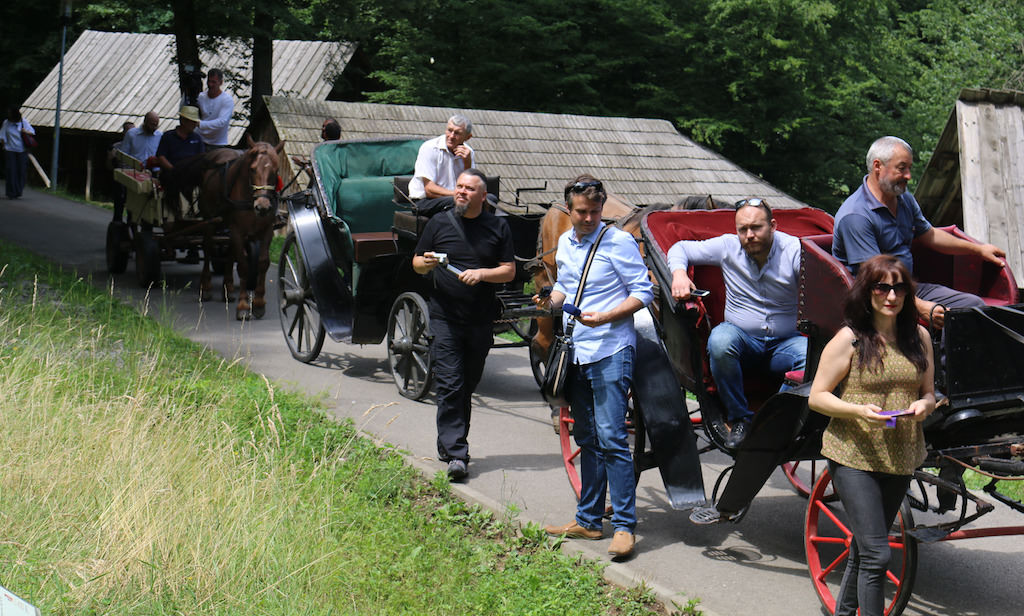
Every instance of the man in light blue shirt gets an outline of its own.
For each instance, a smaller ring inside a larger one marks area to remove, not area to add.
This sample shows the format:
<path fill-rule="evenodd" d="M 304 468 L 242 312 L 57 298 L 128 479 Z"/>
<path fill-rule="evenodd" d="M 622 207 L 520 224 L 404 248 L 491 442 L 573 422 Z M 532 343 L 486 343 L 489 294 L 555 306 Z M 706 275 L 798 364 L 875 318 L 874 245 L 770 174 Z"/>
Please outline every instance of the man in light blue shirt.
<path fill-rule="evenodd" d="M 142 126 L 129 129 L 122 140 L 121 151 L 131 156 L 145 165 L 148 159 L 155 156 L 163 133 L 158 128 L 160 117 L 154 110 L 145 114 Z"/>
<path fill-rule="evenodd" d="M 652 284 L 634 237 L 619 229 L 610 227 L 599 243 L 586 280 L 573 333 L 574 351 L 573 365 L 568 375 L 566 389 L 574 421 L 573 434 L 581 450 L 580 463 L 581 494 L 575 520 L 567 525 L 545 527 L 548 534 L 597 540 L 603 536 L 606 488 L 610 495 L 614 535 L 608 551 L 614 559 L 625 559 L 633 553 L 636 521 L 634 473 L 626 426 L 627 396 L 631 386 L 635 353 L 635 334 L 632 315 L 653 300 Z M 549 299 L 553 307 L 562 306 L 567 297 L 575 299 L 588 254 L 604 226 L 601 216 L 607 196 L 601 182 L 589 175 L 581 175 L 567 184 L 564 192 L 572 227 L 559 238 L 556 255 L 557 279 Z M 563 324 L 573 317 L 564 313 Z"/>
<path fill-rule="evenodd" d="M 738 202 L 735 218 L 737 233 L 700 241 L 679 241 L 668 252 L 668 265 L 673 272 L 672 297 L 678 300 L 687 300 L 695 287 L 687 274 L 688 265 L 720 265 L 726 289 L 724 321 L 713 328 L 707 343 L 711 372 L 732 428 L 725 444 L 736 448 L 746 435 L 753 415 L 744 392 L 743 375 L 745 371 L 758 370 L 781 376 L 789 371 L 803 369 L 806 356 L 806 339 L 796 330 L 800 257 L 800 244 L 797 238 L 776 230 L 777 224 L 766 202 L 761 199 L 746 199 Z"/>

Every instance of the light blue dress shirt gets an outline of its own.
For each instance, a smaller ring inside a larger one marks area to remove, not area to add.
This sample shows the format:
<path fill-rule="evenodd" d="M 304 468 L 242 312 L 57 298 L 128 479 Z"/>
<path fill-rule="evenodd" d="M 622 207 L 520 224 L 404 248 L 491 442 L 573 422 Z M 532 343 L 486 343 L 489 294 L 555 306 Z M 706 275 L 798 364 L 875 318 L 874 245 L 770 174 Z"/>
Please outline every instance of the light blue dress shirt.
<path fill-rule="evenodd" d="M 599 244 L 585 284 L 585 289 L 579 307 L 583 312 L 599 312 L 614 309 L 629 297 L 637 298 L 645 307 L 653 300 L 652 284 L 635 239 L 631 234 L 614 227 L 609 229 Z M 632 317 L 595 327 L 590 327 L 577 322 L 573 331 L 574 361 L 578 364 L 590 364 L 610 356 L 629 345 L 635 348 L 635 333 Z M 566 294 L 565 303 L 573 303 L 588 253 L 603 226 L 578 240 L 572 228 L 560 236 L 556 253 L 557 277 L 554 290 Z M 569 315 L 563 313 L 563 324 L 567 325 Z"/>
<path fill-rule="evenodd" d="M 738 236 L 729 234 L 701 241 L 686 240 L 675 243 L 668 252 L 668 263 L 671 270 L 685 269 L 690 265 L 720 265 L 724 280 L 726 292 L 724 315 L 726 321 L 735 325 L 751 336 L 759 338 L 779 338 L 797 335 L 797 318 L 800 262 L 800 243 L 798 238 L 776 230 L 765 266 L 761 268 L 742 248 Z"/>

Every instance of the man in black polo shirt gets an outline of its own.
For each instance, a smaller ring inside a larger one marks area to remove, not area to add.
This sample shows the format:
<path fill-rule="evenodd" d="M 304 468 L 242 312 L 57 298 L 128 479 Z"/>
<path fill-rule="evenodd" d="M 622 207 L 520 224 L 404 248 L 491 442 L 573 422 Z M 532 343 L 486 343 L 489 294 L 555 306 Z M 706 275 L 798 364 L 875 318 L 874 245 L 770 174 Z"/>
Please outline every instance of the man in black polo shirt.
<path fill-rule="evenodd" d="M 162 136 L 155 157 L 155 164 L 160 170 L 160 181 L 165 193 L 165 202 L 175 216 L 180 214 L 180 196 L 182 192 L 191 192 L 192 187 L 184 186 L 186 178 L 180 176 L 174 167 L 187 158 L 206 152 L 204 144 L 195 130 L 199 123 L 199 113 L 197 108 L 192 106 L 181 106 L 179 113 L 179 125 L 172 131 L 165 132 Z"/>
<path fill-rule="evenodd" d="M 461 480 L 467 476 L 468 446 L 472 395 L 482 376 L 485 360 L 493 341 L 493 321 L 496 316 L 495 303 L 495 285 L 511 281 L 515 275 L 513 243 L 507 222 L 482 209 L 486 193 L 485 175 L 471 167 L 458 176 L 452 209 L 429 220 L 419 238 L 412 264 L 416 273 L 432 275 L 435 288 L 429 302 L 431 344 L 437 400 L 438 458 L 448 463 L 448 474 L 452 480 Z"/>

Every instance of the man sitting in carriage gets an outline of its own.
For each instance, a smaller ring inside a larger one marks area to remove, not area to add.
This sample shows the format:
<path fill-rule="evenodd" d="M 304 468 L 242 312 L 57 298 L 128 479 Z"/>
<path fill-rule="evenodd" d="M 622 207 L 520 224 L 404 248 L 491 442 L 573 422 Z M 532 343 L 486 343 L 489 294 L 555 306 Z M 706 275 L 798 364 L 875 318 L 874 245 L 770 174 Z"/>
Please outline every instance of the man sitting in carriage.
<path fill-rule="evenodd" d="M 418 213 L 428 215 L 451 207 L 458 177 L 466 170 L 475 166 L 474 150 L 465 143 L 472 137 L 472 124 L 469 119 L 460 114 L 454 114 L 448 120 L 445 134 L 427 141 L 420 147 L 415 164 L 414 175 L 409 184 L 409 197 L 416 202 Z"/>
<path fill-rule="evenodd" d="M 179 113 L 179 124 L 174 130 L 163 133 L 155 157 L 155 166 L 160 169 L 159 178 L 164 192 L 166 203 L 171 213 L 176 217 L 181 215 L 181 196 L 191 193 L 198 179 L 187 180 L 189 173 L 179 167 L 182 162 L 205 151 L 204 144 L 195 130 L 199 123 L 199 113 L 197 108 L 192 106 L 181 106 Z"/>
<path fill-rule="evenodd" d="M 746 436 L 753 413 L 749 410 L 743 384 L 744 371 L 761 370 L 780 375 L 804 368 L 807 342 L 796 330 L 800 263 L 800 243 L 797 238 L 776 230 L 777 224 L 767 203 L 762 199 L 751 198 L 738 202 L 735 218 L 737 232 L 701 241 L 683 240 L 673 245 L 668 253 L 668 264 L 673 273 L 671 293 L 676 300 L 687 300 L 695 288 L 686 271 L 689 265 L 721 265 L 726 290 L 725 319 L 712 330 L 707 343 L 711 372 L 732 428 L 725 445 L 736 448 Z"/>
<path fill-rule="evenodd" d="M 913 159 L 913 150 L 907 142 L 893 135 L 876 139 L 867 152 L 867 173 L 860 188 L 846 199 L 836 214 L 832 254 L 855 274 L 859 265 L 877 254 L 890 254 L 897 257 L 914 274 L 911 242 L 918 238 L 926 247 L 947 255 L 973 254 L 1000 267 L 1004 266 L 1005 251 L 991 244 L 973 243 L 934 227 L 925 219 L 919 204 L 907 190 Z M 921 318 L 942 328 L 945 309 L 979 307 L 986 305 L 979 297 L 940 285 L 917 281 L 915 304 Z"/>

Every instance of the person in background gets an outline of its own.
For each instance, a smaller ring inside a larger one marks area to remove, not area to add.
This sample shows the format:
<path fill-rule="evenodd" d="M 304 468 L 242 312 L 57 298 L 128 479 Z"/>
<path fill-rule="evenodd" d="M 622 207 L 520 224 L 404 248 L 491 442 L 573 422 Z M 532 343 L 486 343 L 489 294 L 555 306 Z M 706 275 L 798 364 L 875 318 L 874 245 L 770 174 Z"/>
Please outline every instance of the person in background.
<path fill-rule="evenodd" d="M 207 149 L 227 146 L 229 128 L 234 108 L 235 101 L 229 93 L 223 90 L 224 74 L 220 69 L 212 68 L 207 75 L 207 91 L 199 93 L 198 104 L 200 115 L 200 122 L 197 131 Z"/>
<path fill-rule="evenodd" d="M 853 536 L 846 568 L 837 597 L 836 616 L 868 616 L 882 616 L 884 605 L 883 588 L 890 556 L 888 533 L 916 470 L 926 457 L 922 422 L 935 408 L 931 339 L 926 329 L 918 324 L 914 300 L 914 284 L 908 268 L 895 256 L 879 255 L 862 262 L 844 307 L 845 325 L 824 348 L 807 403 L 811 409 L 832 418 L 823 436 L 821 453 L 826 458 L 836 491 L 847 513 Z M 887 412 L 900 411 L 891 428 L 886 426 Z"/>
<path fill-rule="evenodd" d="M 632 385 L 636 338 L 632 315 L 653 301 L 653 285 L 633 235 L 611 226 L 597 242 L 603 228 L 602 214 L 607 195 L 601 182 L 592 176 L 583 174 L 570 181 L 563 191 L 572 227 L 560 236 L 556 251 L 557 279 L 549 298 L 533 297 L 538 306 L 562 307 L 567 297 L 575 298 L 589 252 L 596 243 L 595 256 L 586 279 L 572 338 L 574 345 L 573 363 L 567 375 L 566 394 L 574 421 L 573 435 L 581 450 L 580 461 L 581 492 L 574 521 L 561 526 L 546 526 L 545 531 L 551 535 L 594 540 L 602 539 L 607 491 L 612 509 L 611 523 L 614 533 L 607 552 L 615 559 L 626 559 L 634 553 L 636 517 L 636 485 L 626 423 L 627 397 Z M 564 322 L 568 322 L 569 314 L 563 312 Z"/>
<path fill-rule="evenodd" d="M 143 164 L 155 155 L 163 133 L 158 129 L 159 117 L 155 111 L 151 111 L 145 114 L 142 126 L 129 129 L 122 140 L 121 151 L 136 159 Z"/>
<path fill-rule="evenodd" d="M 28 151 L 22 135 L 24 133 L 35 135 L 35 129 L 22 117 L 19 107 L 11 106 L 8 110 L 7 117 L 0 127 L 0 141 L 5 151 L 5 194 L 8 199 L 21 199 L 27 181 Z"/>
<path fill-rule="evenodd" d="M 485 361 L 493 342 L 495 290 L 498 285 L 512 280 L 515 275 L 513 243 L 508 223 L 482 208 L 486 193 L 485 176 L 478 170 L 471 168 L 462 172 L 457 179 L 453 208 L 445 215 L 434 216 L 426 224 L 416 246 L 412 266 L 416 273 L 432 275 L 435 290 L 431 293 L 429 305 L 430 352 L 434 362 L 434 379 L 437 402 L 437 445 L 439 460 L 448 463 L 448 476 L 456 482 L 468 476 L 469 449 L 468 438 L 471 415 L 471 397 L 483 374 Z"/>
<path fill-rule="evenodd" d="M 179 123 L 176 128 L 163 134 L 155 156 L 156 160 L 155 166 L 160 169 L 160 181 L 164 191 L 165 203 L 176 216 L 181 214 L 181 195 L 188 197 L 194 187 L 188 185 L 187 173 L 180 173 L 176 167 L 183 161 L 204 152 L 206 147 L 194 130 L 199 123 L 199 113 L 197 108 L 192 106 L 181 106 L 179 113 Z"/>
<path fill-rule="evenodd" d="M 341 128 L 339 122 L 333 118 L 328 118 L 323 121 L 321 136 L 322 141 L 331 141 L 341 139 Z"/>

